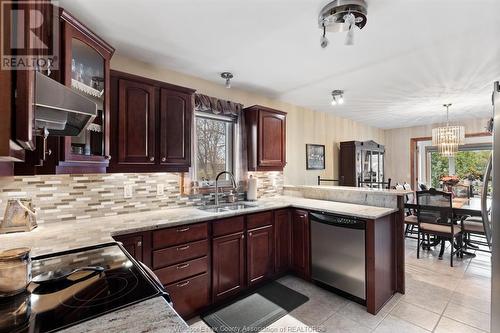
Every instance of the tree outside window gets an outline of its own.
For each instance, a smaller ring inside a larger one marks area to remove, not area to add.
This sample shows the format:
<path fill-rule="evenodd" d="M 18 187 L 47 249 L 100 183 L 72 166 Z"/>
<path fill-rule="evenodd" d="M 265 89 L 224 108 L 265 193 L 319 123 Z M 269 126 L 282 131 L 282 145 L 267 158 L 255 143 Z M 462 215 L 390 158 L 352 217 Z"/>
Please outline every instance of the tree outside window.
<path fill-rule="evenodd" d="M 197 180 L 206 181 L 215 180 L 217 174 L 222 171 L 227 170 L 232 171 L 232 158 L 233 122 L 201 116 L 196 116 L 196 132 L 197 140 L 196 163 L 196 174 Z"/>

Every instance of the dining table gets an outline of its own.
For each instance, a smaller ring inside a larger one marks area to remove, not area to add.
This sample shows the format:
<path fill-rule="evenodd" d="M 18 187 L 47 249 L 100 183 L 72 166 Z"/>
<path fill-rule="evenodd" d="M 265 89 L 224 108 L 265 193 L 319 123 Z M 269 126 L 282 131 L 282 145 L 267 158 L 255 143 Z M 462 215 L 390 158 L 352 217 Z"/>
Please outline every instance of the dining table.
<path fill-rule="evenodd" d="M 452 199 L 452 208 L 454 216 L 458 217 L 467 216 L 475 216 L 482 217 L 481 208 L 481 197 L 461 198 L 456 197 Z M 436 246 L 441 242 L 441 247 L 439 255 L 439 258 L 442 259 L 444 251 L 444 241 L 437 236 L 431 243 L 427 244 L 423 243 L 422 246 L 428 249 L 428 248 Z M 405 204 L 405 208 L 411 210 L 416 210 L 418 207 L 416 200 L 416 195 L 413 195 Z M 490 210 L 491 208 L 491 198 L 486 198 L 487 209 Z M 475 253 L 464 251 L 464 254 L 475 258 Z M 467 244 L 471 247 L 474 248 L 471 244 Z"/>

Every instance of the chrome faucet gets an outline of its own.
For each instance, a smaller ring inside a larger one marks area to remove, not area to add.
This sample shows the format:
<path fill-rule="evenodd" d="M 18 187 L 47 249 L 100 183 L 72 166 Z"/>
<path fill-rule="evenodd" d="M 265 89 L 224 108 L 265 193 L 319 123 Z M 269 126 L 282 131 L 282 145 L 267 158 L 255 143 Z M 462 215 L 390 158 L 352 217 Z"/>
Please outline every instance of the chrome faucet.
<path fill-rule="evenodd" d="M 227 171 L 222 171 L 216 176 L 215 185 L 215 205 L 218 206 L 219 204 L 219 187 L 218 180 L 219 182 L 219 177 L 224 174 L 228 174 L 230 176 L 234 190 L 237 190 L 237 187 L 236 182 L 234 176 L 231 172 Z"/>

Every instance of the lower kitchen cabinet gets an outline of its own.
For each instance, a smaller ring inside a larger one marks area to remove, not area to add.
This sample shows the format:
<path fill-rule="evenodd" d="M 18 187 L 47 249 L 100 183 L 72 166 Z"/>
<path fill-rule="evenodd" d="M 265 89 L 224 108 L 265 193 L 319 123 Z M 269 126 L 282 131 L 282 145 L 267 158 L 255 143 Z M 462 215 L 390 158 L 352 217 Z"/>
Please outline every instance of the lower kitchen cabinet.
<path fill-rule="evenodd" d="M 240 232 L 215 238 L 212 241 L 213 255 L 212 278 L 212 290 L 214 302 L 239 292 L 245 288 L 245 254 L 244 239 L 245 237 L 243 232 Z"/>
<path fill-rule="evenodd" d="M 300 277 L 306 280 L 310 280 L 310 233 L 308 212 L 303 210 L 292 210 L 292 270 Z"/>
<path fill-rule="evenodd" d="M 173 306 L 177 313 L 186 319 L 191 317 L 210 304 L 209 280 L 209 276 L 208 272 L 203 274 L 186 279 L 167 285 L 165 287 L 170 296 L 173 303 Z"/>
<path fill-rule="evenodd" d="M 143 262 L 146 266 L 151 267 L 151 232 L 143 232 L 139 233 L 117 236 L 114 237 L 115 240 L 122 243 L 123 246 L 126 250 L 132 257 L 138 261 Z"/>
<path fill-rule="evenodd" d="M 275 273 L 278 275 L 282 274 L 286 272 L 290 269 L 291 265 L 292 249 L 292 234 L 291 211 L 287 209 L 279 210 L 274 212 L 274 223 L 275 245 Z"/>
<path fill-rule="evenodd" d="M 269 225 L 263 227 L 247 230 L 247 275 L 248 286 L 251 286 L 264 280 L 271 277 L 274 272 L 273 247 L 274 249 L 273 225 Z"/>

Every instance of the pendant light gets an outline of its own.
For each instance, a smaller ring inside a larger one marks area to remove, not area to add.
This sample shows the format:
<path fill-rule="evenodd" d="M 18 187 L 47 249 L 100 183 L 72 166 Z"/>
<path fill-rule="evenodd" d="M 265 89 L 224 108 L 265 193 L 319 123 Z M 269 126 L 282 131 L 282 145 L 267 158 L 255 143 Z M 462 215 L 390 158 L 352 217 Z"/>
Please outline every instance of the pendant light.
<path fill-rule="evenodd" d="M 437 147 L 439 153 L 443 156 L 447 157 L 451 157 L 455 155 L 458 151 L 459 145 L 463 145 L 465 142 L 465 130 L 464 126 L 449 126 L 449 107 L 453 104 L 445 104 L 442 106 L 446 107 L 447 120 L 446 121 L 446 126 L 436 128 L 432 129 L 432 144 Z"/>

